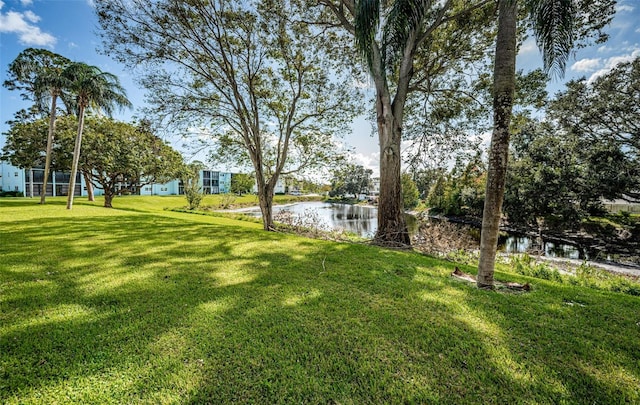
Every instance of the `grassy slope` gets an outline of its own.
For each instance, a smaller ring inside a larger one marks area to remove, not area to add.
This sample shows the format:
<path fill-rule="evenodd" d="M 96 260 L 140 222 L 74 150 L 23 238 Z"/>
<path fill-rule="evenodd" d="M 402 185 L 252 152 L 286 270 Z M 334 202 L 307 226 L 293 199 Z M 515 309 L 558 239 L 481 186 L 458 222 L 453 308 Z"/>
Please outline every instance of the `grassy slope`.
<path fill-rule="evenodd" d="M 480 291 L 448 276 L 454 265 L 422 256 L 362 245 L 334 243 L 260 231 L 260 224 L 161 210 L 185 204 L 175 197 L 129 197 L 116 200 L 117 209 L 107 210 L 78 198 L 73 211 L 65 211 L 63 199 L 54 199 L 43 207 L 28 199 L 0 199 L 0 403 L 342 403 L 640 403 L 640 298 L 533 280 L 534 291 L 523 295 Z M 524 277 L 499 272 L 498 279 L 530 281 Z"/>

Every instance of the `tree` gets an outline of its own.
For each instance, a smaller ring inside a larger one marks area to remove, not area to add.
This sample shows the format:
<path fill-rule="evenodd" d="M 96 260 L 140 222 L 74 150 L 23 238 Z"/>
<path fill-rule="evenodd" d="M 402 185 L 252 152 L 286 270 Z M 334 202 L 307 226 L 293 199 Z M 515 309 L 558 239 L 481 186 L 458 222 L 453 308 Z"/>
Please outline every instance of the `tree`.
<path fill-rule="evenodd" d="M 157 120 L 173 128 L 213 139 L 214 157 L 253 166 L 264 229 L 273 230 L 273 194 L 279 177 L 330 163 L 335 150 L 334 136 L 348 130 L 352 117 L 358 114 L 357 94 L 347 73 L 341 69 L 340 58 L 323 51 L 328 44 L 313 25 L 304 22 L 303 15 L 306 11 L 299 0 L 277 1 L 270 0 L 238 2 L 233 0 L 189 1 L 166 0 L 154 2 L 153 8 L 145 0 L 107 0 L 96 4 L 105 52 L 131 68 L 141 67 L 141 83 L 148 89 Z"/>
<path fill-rule="evenodd" d="M 116 187 L 120 184 L 126 184 L 138 189 L 148 184 L 157 183 L 163 183 L 179 177 L 182 169 L 182 155 L 148 130 L 144 124 L 135 125 L 103 117 L 87 117 L 86 121 L 83 151 L 79 163 L 79 168 L 87 174 L 94 186 L 102 188 L 104 195 L 104 207 L 111 208 L 113 199 L 117 192 Z"/>
<path fill-rule="evenodd" d="M 448 47 L 455 40 L 457 35 L 473 27 L 469 32 L 486 32 L 490 27 L 485 18 L 491 7 L 491 1 L 462 1 L 428 2 L 417 0 L 400 0 L 384 2 L 379 0 L 319 0 L 322 5 L 333 14 L 335 22 L 355 37 L 359 50 L 364 58 L 375 89 L 375 108 L 380 154 L 380 191 L 378 211 L 378 227 L 375 238 L 376 243 L 395 245 L 410 245 L 410 239 L 405 220 L 401 189 L 401 142 L 404 130 L 405 108 L 411 92 L 432 93 L 435 89 L 430 86 L 436 77 L 464 70 L 458 62 L 463 53 L 482 50 L 483 34 L 465 36 L 462 46 Z M 480 60 L 483 55 L 476 54 Z"/>
<path fill-rule="evenodd" d="M 537 228 L 540 235 L 546 228 L 570 228 L 577 227 L 582 219 L 602 205 L 600 200 L 604 195 L 602 186 L 611 183 L 614 178 L 602 178 L 605 173 L 613 174 L 617 171 L 619 159 L 609 159 L 605 157 L 607 153 L 594 143 L 581 142 L 578 138 L 561 130 L 550 122 L 537 122 L 533 121 L 514 134 L 511 150 L 511 162 L 508 168 L 504 202 L 504 212 L 510 224 Z"/>
<path fill-rule="evenodd" d="M 26 121 L 21 119 L 8 122 L 10 127 L 6 134 L 6 141 L 0 159 L 10 162 L 14 166 L 24 169 L 42 166 L 45 158 L 44 153 L 47 148 L 47 135 L 49 131 L 49 119 L 29 117 Z M 63 130 L 56 136 L 52 146 L 50 155 L 51 169 L 56 170 L 68 170 L 71 162 L 71 152 L 73 148 L 73 138 L 68 137 Z M 76 125 L 75 119 L 70 116 L 58 118 L 58 127 L 66 128 L 70 125 Z"/>
<path fill-rule="evenodd" d="M 549 111 L 550 118 L 558 122 L 561 130 L 580 138 L 586 144 L 599 145 L 604 150 L 617 154 L 616 163 L 620 166 L 616 176 L 609 176 L 607 180 L 593 185 L 595 187 L 612 186 L 620 191 L 615 198 L 622 198 L 632 201 L 640 201 L 640 104 L 640 57 L 635 60 L 619 64 L 614 69 L 589 83 L 584 79 L 567 83 L 567 91 L 558 94 Z M 607 163 L 610 159 L 603 157 L 599 161 L 594 161 L 593 165 Z M 603 167 L 601 173 L 611 173 Z"/>
<path fill-rule="evenodd" d="M 144 123 L 133 125 L 104 117 L 86 116 L 85 135 L 83 139 L 83 153 L 78 164 L 78 170 L 85 174 L 92 183 L 104 190 L 105 200 L 105 207 L 111 207 L 117 185 L 124 184 L 138 189 L 147 184 L 167 182 L 179 177 L 182 169 L 182 156 L 152 133 Z M 47 120 L 39 119 L 34 121 L 13 123 L 7 134 L 7 139 L 1 158 L 21 168 L 38 166 L 42 161 L 47 129 Z M 58 118 L 56 137 L 52 150 L 52 168 L 57 171 L 68 171 L 73 159 L 74 141 L 78 126 L 78 119 L 74 116 L 64 116 Z"/>
<path fill-rule="evenodd" d="M 54 139 L 57 105 L 57 99 L 64 96 L 63 92 L 67 85 L 64 69 L 72 62 L 66 58 L 44 49 L 28 48 L 20 53 L 8 67 L 8 78 L 3 85 L 11 90 L 24 90 L 23 98 L 33 100 L 38 109 L 44 110 L 44 102 L 48 99 L 52 100 L 48 110 L 49 120 L 48 126 L 47 143 L 45 154 L 43 187 L 40 196 L 40 203 L 44 205 L 51 162 L 51 156 Z M 66 103 L 70 104 L 68 98 Z"/>
<path fill-rule="evenodd" d="M 371 177 L 373 173 L 372 169 L 367 169 L 360 165 L 347 164 L 335 171 L 332 181 L 330 195 L 339 195 L 352 194 L 357 199 L 359 194 L 368 193 L 372 182 Z"/>
<path fill-rule="evenodd" d="M 249 174 L 237 173 L 233 173 L 231 179 L 231 192 L 241 195 L 247 193 L 251 191 L 254 185 L 254 177 Z"/>
<path fill-rule="evenodd" d="M 403 202 L 403 206 L 407 209 L 412 209 L 419 205 L 420 197 L 418 189 L 415 183 L 412 178 L 411 174 L 407 173 L 403 173 L 401 177 L 402 190 Z"/>
<path fill-rule="evenodd" d="M 184 189 L 184 193 L 188 203 L 187 209 L 191 210 L 195 210 L 199 207 L 204 196 L 202 188 L 199 183 L 200 172 L 206 167 L 202 162 L 196 161 L 183 166 L 180 176 Z"/>
<path fill-rule="evenodd" d="M 77 111 L 78 125 L 73 157 L 67 204 L 67 209 L 72 209 L 76 177 L 78 170 L 86 109 L 90 108 L 110 115 L 115 107 L 132 107 L 127 97 L 124 89 L 115 75 L 101 71 L 98 67 L 80 63 L 73 63 L 63 72 L 68 83 L 68 90 L 73 94 Z"/>
<path fill-rule="evenodd" d="M 457 216 L 465 216 L 478 217 L 482 215 L 483 206 L 484 200 L 486 176 L 486 169 L 482 161 L 480 152 L 476 155 L 467 161 L 460 159 L 456 161 L 456 164 L 449 173 L 441 172 L 440 176 L 434 181 L 427 197 L 427 203 L 431 209 L 444 215 Z"/>
<path fill-rule="evenodd" d="M 493 130 L 489 152 L 489 161 L 481 235 L 480 257 L 477 280 L 478 287 L 492 289 L 494 285 L 493 277 L 506 175 L 509 144 L 509 133 L 515 88 L 515 70 L 518 10 L 519 0 L 498 0 L 498 28 L 495 52 L 493 82 Z M 570 1 L 540 0 L 523 1 L 527 15 L 527 20 L 531 25 L 539 47 L 543 55 L 545 71 L 553 70 L 561 74 L 564 70 L 570 52 L 578 38 L 588 38 L 596 34 L 603 39 L 600 29 L 611 20 L 614 10 L 615 0 L 590 1 L 586 0 Z"/>

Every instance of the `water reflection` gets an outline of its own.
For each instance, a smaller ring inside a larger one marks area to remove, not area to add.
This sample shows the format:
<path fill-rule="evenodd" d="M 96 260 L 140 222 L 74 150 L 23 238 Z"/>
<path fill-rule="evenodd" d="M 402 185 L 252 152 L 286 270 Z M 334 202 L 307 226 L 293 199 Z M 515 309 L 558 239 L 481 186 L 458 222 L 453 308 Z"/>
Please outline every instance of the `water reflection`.
<path fill-rule="evenodd" d="M 521 253 L 528 252 L 543 253 L 544 256 L 585 260 L 588 260 L 590 255 L 586 250 L 576 245 L 564 243 L 558 243 L 546 241 L 535 240 L 535 238 L 519 235 L 509 235 L 499 239 L 499 248 L 506 253 Z"/>
<path fill-rule="evenodd" d="M 330 203 L 317 201 L 315 202 L 306 202 L 274 207 L 274 215 L 286 211 L 297 217 L 313 218 L 317 223 L 318 228 L 341 230 L 353 233 L 366 238 L 373 238 L 378 227 L 377 208 L 369 206 Z M 576 245 L 539 241 L 521 234 L 511 234 L 505 237 L 501 237 L 499 241 L 499 248 L 507 253 L 544 252 L 544 256 L 578 259 L 589 259 L 589 254 L 583 249 Z M 410 233 L 414 233 L 417 228 L 417 219 L 413 216 L 407 214 L 406 219 Z M 261 216 L 259 208 L 244 211 L 247 215 Z M 590 256 L 595 257 L 596 253 Z"/>
<path fill-rule="evenodd" d="M 303 216 L 312 217 L 318 221 L 317 227 L 338 230 L 342 230 L 353 233 L 366 238 L 372 238 L 375 234 L 378 225 L 377 212 L 377 208 L 368 206 L 320 202 L 303 202 L 290 205 L 274 207 L 274 216 L 285 210 L 295 216 Z M 415 218 L 411 216 L 407 216 L 407 222 L 410 229 L 415 228 Z M 257 216 L 261 215 L 259 209 L 244 212 L 248 214 Z"/>

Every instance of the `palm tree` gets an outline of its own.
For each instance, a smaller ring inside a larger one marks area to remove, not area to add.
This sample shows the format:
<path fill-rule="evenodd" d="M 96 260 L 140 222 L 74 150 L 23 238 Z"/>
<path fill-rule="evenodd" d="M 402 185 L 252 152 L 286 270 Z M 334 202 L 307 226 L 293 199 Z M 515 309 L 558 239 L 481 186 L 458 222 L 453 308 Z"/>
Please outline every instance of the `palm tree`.
<path fill-rule="evenodd" d="M 65 75 L 69 81 L 69 90 L 75 97 L 78 120 L 78 129 L 75 143 L 67 204 L 67 209 L 72 209 L 76 178 L 78 172 L 78 168 L 84 124 L 84 116 L 87 108 L 91 108 L 105 113 L 110 116 L 113 111 L 114 107 L 130 107 L 131 103 L 126 96 L 126 92 L 115 75 L 101 71 L 98 67 L 80 63 L 72 63 L 65 71 Z"/>
<path fill-rule="evenodd" d="M 466 18 L 475 11 L 491 5 L 492 0 L 470 0 L 465 2 L 453 0 L 440 1 L 420 0 L 318 0 L 337 17 L 339 24 L 355 37 L 357 45 L 365 61 L 376 92 L 375 103 L 380 154 L 380 191 L 378 209 L 378 227 L 375 238 L 376 243 L 387 245 L 410 245 L 410 238 L 404 215 L 401 186 L 401 145 L 405 114 L 405 107 L 411 91 L 417 91 L 415 80 L 418 67 L 424 59 L 418 62 L 421 49 L 426 49 L 431 42 L 436 41 L 440 30 L 446 28 L 448 24 L 462 17 Z M 428 77 L 429 73 L 421 72 L 422 78 Z"/>
<path fill-rule="evenodd" d="M 21 89 L 26 91 L 22 97 L 31 98 L 35 101 L 37 109 L 44 114 L 47 109 L 45 105 L 49 98 L 51 103 L 48 110 L 49 122 L 45 160 L 43 184 L 40 195 L 40 203 L 44 205 L 51 163 L 51 158 L 55 129 L 57 106 L 57 98 L 62 97 L 64 102 L 64 90 L 66 86 L 66 81 L 63 73 L 65 68 L 71 63 L 69 59 L 44 49 L 28 48 L 20 53 L 10 65 L 8 70 L 9 78 L 3 85 L 10 89 Z M 68 110 L 69 102 L 65 101 Z"/>
<path fill-rule="evenodd" d="M 518 8 L 520 2 L 524 5 L 527 17 L 531 24 L 537 44 L 542 53 L 545 70 L 555 72 L 562 76 L 571 51 L 578 37 L 586 38 L 592 35 L 589 31 L 598 31 L 611 20 L 615 3 L 610 0 L 601 0 L 593 2 L 577 2 L 569 0 L 498 0 L 498 29 L 495 55 L 493 105 L 494 113 L 494 124 L 489 155 L 489 162 L 481 236 L 480 257 L 477 280 L 477 287 L 492 289 L 494 285 L 493 277 L 507 166 L 511 119 L 515 86 L 516 44 Z"/>

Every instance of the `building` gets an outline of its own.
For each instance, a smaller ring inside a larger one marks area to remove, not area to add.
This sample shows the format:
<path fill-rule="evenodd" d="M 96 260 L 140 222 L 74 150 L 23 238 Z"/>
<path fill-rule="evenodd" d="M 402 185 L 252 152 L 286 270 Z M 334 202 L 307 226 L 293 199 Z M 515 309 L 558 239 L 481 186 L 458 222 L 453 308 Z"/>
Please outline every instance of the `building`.
<path fill-rule="evenodd" d="M 380 191 L 380 178 L 378 177 L 373 177 L 371 180 L 371 184 L 370 189 L 369 191 L 370 195 L 375 195 L 375 196 L 379 195 Z"/>
<path fill-rule="evenodd" d="M 0 192 L 25 192 L 25 171 L 17 168 L 3 161 L 0 161 Z"/>
<path fill-rule="evenodd" d="M 286 183 L 285 179 L 283 177 L 279 177 L 274 187 L 274 194 L 285 194 L 287 190 Z M 253 193 L 256 194 L 257 192 L 257 183 L 255 183 L 253 189 Z"/>
<path fill-rule="evenodd" d="M 29 170 L 23 170 L 4 162 L 0 162 L 0 191 L 22 192 L 26 196 L 39 196 L 43 187 L 44 171 L 41 167 Z M 199 184 L 205 194 L 222 194 L 231 192 L 231 183 L 232 173 L 205 169 L 200 172 Z M 136 193 L 140 195 L 173 195 L 184 194 L 184 189 L 182 183 L 178 178 L 165 183 L 155 183 L 144 185 L 138 190 L 130 190 L 128 184 L 120 184 L 117 188 L 119 192 Z M 48 196 L 68 196 L 70 174 L 66 172 L 52 172 L 49 177 L 46 194 Z M 87 196 L 87 186 L 83 176 L 79 173 L 77 174 L 75 196 Z M 104 194 L 102 189 L 94 186 L 94 195 L 99 196 Z"/>

